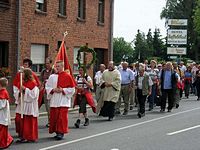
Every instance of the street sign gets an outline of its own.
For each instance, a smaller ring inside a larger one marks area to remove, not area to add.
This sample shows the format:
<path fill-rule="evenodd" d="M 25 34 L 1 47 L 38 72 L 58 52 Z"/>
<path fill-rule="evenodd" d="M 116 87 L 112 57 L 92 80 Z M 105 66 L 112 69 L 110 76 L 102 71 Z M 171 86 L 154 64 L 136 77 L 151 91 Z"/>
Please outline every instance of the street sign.
<path fill-rule="evenodd" d="M 186 55 L 186 48 L 170 47 L 168 47 L 167 50 L 167 54 L 178 55 Z"/>
<path fill-rule="evenodd" d="M 180 45 L 187 44 L 187 30 L 173 29 L 169 29 L 167 35 L 167 44 L 171 44 L 174 45 L 172 44 L 176 45 Z"/>
<path fill-rule="evenodd" d="M 168 58 L 173 59 L 177 59 L 177 56 L 171 56 Z"/>
<path fill-rule="evenodd" d="M 188 20 L 186 19 L 168 19 L 167 22 L 168 25 L 175 26 L 187 26 L 188 24 Z"/>

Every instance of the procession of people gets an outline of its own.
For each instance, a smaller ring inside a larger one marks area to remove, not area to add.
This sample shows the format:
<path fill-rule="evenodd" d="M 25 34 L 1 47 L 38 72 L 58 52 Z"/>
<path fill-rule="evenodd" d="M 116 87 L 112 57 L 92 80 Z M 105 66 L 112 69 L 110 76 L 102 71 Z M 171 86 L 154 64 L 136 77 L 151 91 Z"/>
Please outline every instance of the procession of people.
<path fill-rule="evenodd" d="M 125 116 L 136 106 L 138 119 L 144 117 L 147 109 L 148 111 L 157 111 L 153 108 L 160 107 L 160 113 L 170 112 L 175 108 L 177 109 L 181 107 L 179 103 L 185 92 L 185 98 L 189 98 L 191 93 L 196 95 L 199 102 L 200 98 L 200 66 L 195 63 L 189 64 L 186 67 L 183 62 L 178 63 L 174 62 L 169 62 L 157 64 L 157 60 L 151 60 L 149 65 L 147 61 L 144 63 L 133 63 L 129 65 L 125 60 L 119 66 L 115 66 L 114 61 L 109 61 L 107 65 L 103 64 L 100 64 L 99 69 L 94 76 L 94 85 L 92 77 L 89 76 L 83 66 L 79 66 L 79 73 L 75 78 L 68 72 L 64 70 L 64 62 L 61 60 L 56 60 L 54 69 L 52 66 L 52 60 L 49 58 L 46 59 L 45 68 L 41 73 L 40 80 L 37 76 L 31 69 L 32 61 L 26 58 L 23 62 L 23 66 L 17 74 L 13 81 L 13 95 L 15 99 L 16 108 L 15 127 L 18 138 L 16 142 L 21 143 L 30 142 L 34 142 L 38 140 L 38 125 L 39 109 L 44 102 L 47 113 L 48 119 L 46 127 L 48 127 L 50 134 L 55 133 L 54 140 L 62 140 L 65 134 L 69 132 L 68 123 L 68 111 L 70 107 L 79 106 L 78 118 L 74 124 L 75 128 L 80 128 L 83 120 L 84 121 L 83 126 L 89 126 L 90 123 L 87 111 L 87 104 L 91 107 L 93 112 L 100 116 L 108 117 L 108 121 L 112 121 L 116 117 L 121 114 L 121 110 L 123 110 L 122 116 Z M 9 81 L 4 77 L 0 79 L 0 148 L 6 148 L 14 141 L 8 130 L 8 127 L 11 123 L 10 110 L 9 103 L 10 97 L 6 89 Z M 96 88 L 96 95 L 92 94 Z M 148 103 L 148 109 L 146 107 L 146 103 Z"/>

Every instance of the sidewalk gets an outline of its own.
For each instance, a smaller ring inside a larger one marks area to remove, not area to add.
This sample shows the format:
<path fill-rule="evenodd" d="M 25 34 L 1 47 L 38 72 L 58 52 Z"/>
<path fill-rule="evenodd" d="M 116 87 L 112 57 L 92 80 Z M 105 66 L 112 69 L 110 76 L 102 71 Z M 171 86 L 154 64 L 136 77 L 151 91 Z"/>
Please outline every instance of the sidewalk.
<path fill-rule="evenodd" d="M 10 106 L 11 120 L 14 120 L 15 118 L 15 108 L 16 108 L 15 104 L 11 104 Z M 39 116 L 46 116 L 47 114 L 45 107 L 45 106 L 43 103 L 41 107 L 39 110 Z M 75 108 L 70 107 L 69 110 L 69 112 L 76 111 L 80 108 L 79 107 L 75 107 Z M 93 94 L 93 97 L 96 104 L 95 96 L 94 92 Z M 88 105 L 87 108 L 90 108 Z M 73 101 L 72 104 L 73 106 Z"/>

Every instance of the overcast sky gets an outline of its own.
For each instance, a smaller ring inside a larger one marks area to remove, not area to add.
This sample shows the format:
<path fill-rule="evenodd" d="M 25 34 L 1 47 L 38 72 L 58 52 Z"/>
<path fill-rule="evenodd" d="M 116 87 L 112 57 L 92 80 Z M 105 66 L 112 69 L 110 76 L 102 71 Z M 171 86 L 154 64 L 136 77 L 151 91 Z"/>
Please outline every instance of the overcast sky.
<path fill-rule="evenodd" d="M 166 3 L 166 0 L 115 0 L 115 4 L 114 23 L 114 37 L 124 37 L 126 41 L 131 41 L 134 39 L 138 29 L 139 29 L 147 34 L 147 33 L 150 27 L 152 29 L 152 33 L 155 29 L 155 28 L 159 28 L 161 31 L 161 35 L 166 35 L 165 20 L 161 20 L 160 18 L 160 14 L 162 10 Z"/>

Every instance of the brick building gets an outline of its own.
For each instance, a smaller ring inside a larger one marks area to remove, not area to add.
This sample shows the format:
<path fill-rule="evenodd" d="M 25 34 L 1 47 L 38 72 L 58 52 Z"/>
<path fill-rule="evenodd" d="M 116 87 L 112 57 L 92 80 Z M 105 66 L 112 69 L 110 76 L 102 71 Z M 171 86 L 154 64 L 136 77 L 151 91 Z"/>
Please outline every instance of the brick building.
<path fill-rule="evenodd" d="M 9 67 L 11 71 L 11 75 L 14 75 L 25 57 L 31 58 L 33 61 L 33 70 L 39 73 L 45 60 L 45 57 L 55 58 L 57 52 L 65 31 L 69 33 L 65 40 L 68 50 L 67 52 L 70 63 L 76 73 L 77 68 L 76 55 L 79 47 L 88 43 L 88 46 L 94 49 L 97 53 L 97 61 L 96 66 L 100 63 L 107 63 L 109 59 L 112 59 L 112 45 L 113 19 L 113 6 L 114 0 L 1 0 L 0 3 L 0 67 Z M 93 73 L 91 69 L 89 73 Z"/>

